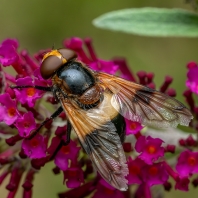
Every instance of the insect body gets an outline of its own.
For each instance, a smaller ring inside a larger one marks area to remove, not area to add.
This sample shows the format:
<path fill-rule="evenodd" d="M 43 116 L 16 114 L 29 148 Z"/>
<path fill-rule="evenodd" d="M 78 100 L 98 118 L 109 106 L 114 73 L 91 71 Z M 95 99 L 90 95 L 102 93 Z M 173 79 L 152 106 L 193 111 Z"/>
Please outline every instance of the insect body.
<path fill-rule="evenodd" d="M 66 49 L 60 49 L 58 50 L 53 50 L 45 55 L 40 70 L 41 74 L 44 79 L 52 79 L 53 86 L 49 88 L 35 87 L 36 88 L 53 92 L 55 98 L 60 102 L 61 106 L 50 118 L 54 118 L 64 110 L 68 117 L 67 143 L 69 143 L 71 128 L 73 128 L 77 135 L 81 144 L 89 156 L 96 169 L 105 180 L 117 189 L 123 190 L 127 190 L 127 181 L 125 177 L 128 173 L 128 169 L 124 152 L 122 146 L 125 134 L 125 124 L 124 117 L 133 121 L 141 122 L 142 124 L 154 126 L 162 128 L 163 127 L 176 126 L 179 124 L 187 126 L 192 118 L 190 111 L 181 103 L 175 99 L 155 90 L 149 88 L 106 73 L 98 72 L 92 70 L 87 66 L 76 60 L 77 56 L 73 51 Z"/>
<path fill-rule="evenodd" d="M 52 90 L 56 99 L 60 102 L 68 117 L 69 121 L 77 134 L 81 143 L 81 144 L 90 157 L 94 165 L 101 175 L 110 183 L 117 188 L 123 190 L 127 189 L 125 176 L 128 174 L 125 157 L 121 142 L 124 142 L 125 130 L 125 122 L 123 117 L 111 104 L 113 93 L 109 90 L 104 88 L 97 78 L 95 73 L 82 63 L 67 57 L 67 61 L 61 67 L 54 71 L 52 69 L 52 78 L 53 86 Z M 45 64 L 45 58 L 41 67 L 41 74 L 45 78 L 46 71 L 42 69 L 42 67 L 46 67 L 46 70 L 48 69 Z M 46 59 L 46 60 L 56 58 L 58 57 L 50 54 Z M 64 58 L 60 58 L 61 62 Z M 69 50 L 65 49 L 65 52 Z"/>

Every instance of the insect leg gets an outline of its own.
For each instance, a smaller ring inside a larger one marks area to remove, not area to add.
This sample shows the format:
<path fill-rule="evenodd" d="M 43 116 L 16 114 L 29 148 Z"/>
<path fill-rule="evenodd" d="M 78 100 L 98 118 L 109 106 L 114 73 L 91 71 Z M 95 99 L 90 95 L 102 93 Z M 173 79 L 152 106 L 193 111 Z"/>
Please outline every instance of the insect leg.
<path fill-rule="evenodd" d="M 49 117 L 51 118 L 47 119 L 41 123 L 39 127 L 30 135 L 28 139 L 29 139 L 33 138 L 42 127 L 47 123 L 53 119 L 60 115 L 61 112 L 62 114 L 63 110 L 62 106 L 61 106 Z"/>
<path fill-rule="evenodd" d="M 72 126 L 68 120 L 66 134 L 66 141 L 62 140 L 61 139 L 60 143 L 53 154 L 50 158 L 51 161 L 54 157 L 55 157 L 58 152 L 62 147 L 63 146 L 64 146 L 68 145 L 70 141 L 70 137 L 72 128 Z"/>
<path fill-rule="evenodd" d="M 62 143 L 64 144 L 62 145 L 68 145 L 70 142 L 70 138 L 72 127 L 71 123 L 68 121 L 67 125 L 66 136 L 66 141 Z"/>
<path fill-rule="evenodd" d="M 50 87 L 36 86 L 38 85 L 33 86 L 29 85 L 26 85 L 22 86 L 11 86 L 9 87 L 13 89 L 26 88 L 33 88 L 44 91 L 52 91 L 52 88 Z"/>

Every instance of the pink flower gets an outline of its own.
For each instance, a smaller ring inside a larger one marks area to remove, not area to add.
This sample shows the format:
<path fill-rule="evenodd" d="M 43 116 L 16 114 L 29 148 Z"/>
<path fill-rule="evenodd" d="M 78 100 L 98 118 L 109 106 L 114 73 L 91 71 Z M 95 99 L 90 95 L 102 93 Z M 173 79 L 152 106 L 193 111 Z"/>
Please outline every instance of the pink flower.
<path fill-rule="evenodd" d="M 27 103 L 29 107 L 34 107 L 35 103 L 37 99 L 41 98 L 44 92 L 31 87 L 29 88 L 25 88 L 20 90 L 16 89 L 14 89 L 17 99 L 23 104 Z M 33 83 L 33 81 L 32 78 L 28 76 L 29 77 L 21 78 L 17 79 L 16 82 L 17 86 L 29 85 L 31 86 L 38 85 L 42 86 L 44 84 L 45 86 L 45 83 L 44 83 L 40 80 L 35 79 Z"/>
<path fill-rule="evenodd" d="M 93 70 L 105 72 L 111 74 L 115 74 L 117 71 L 119 67 L 112 61 L 99 60 L 96 62 L 90 63 L 89 65 Z"/>
<path fill-rule="evenodd" d="M 197 65 L 189 63 L 188 65 L 191 65 L 187 68 L 189 68 L 187 75 L 187 77 L 186 86 L 193 92 L 197 94 L 198 94 L 198 65 L 196 64 Z M 192 65 L 194 66 L 191 66 Z"/>
<path fill-rule="evenodd" d="M 131 81 L 136 82 L 135 78 L 131 69 L 124 58 L 114 58 L 113 60 L 114 64 L 119 66 L 119 70 L 121 71 L 121 77 L 127 80 Z"/>
<path fill-rule="evenodd" d="M 69 168 L 65 171 L 64 172 L 64 183 L 66 180 L 66 184 L 68 188 L 76 188 L 80 186 L 82 182 L 83 183 L 84 182 L 84 178 L 82 169 L 81 168 L 77 166 L 74 166 Z"/>
<path fill-rule="evenodd" d="M 19 115 L 19 111 L 18 113 L 16 101 L 11 99 L 9 94 L 7 93 L 0 95 L 0 104 L 3 104 L 1 105 L 0 106 L 0 122 L 3 121 L 8 125 L 10 125 L 14 123 L 18 117 Z"/>
<path fill-rule="evenodd" d="M 18 41 L 15 39 L 7 39 L 3 41 L 0 46 L 0 64 L 4 65 L 2 66 L 7 66 L 11 65 L 16 62 L 18 61 L 19 57 L 16 50 L 17 50 L 18 46 Z"/>
<path fill-rule="evenodd" d="M 89 65 L 89 67 L 93 69 L 93 70 L 100 71 L 112 74 L 114 74 L 118 71 L 119 67 L 114 61 L 108 61 L 99 59 L 96 54 L 92 46 L 92 42 L 90 38 L 87 38 L 83 40 L 77 37 L 74 37 L 70 39 L 66 39 L 64 42 L 65 47 L 69 48 L 75 51 L 78 55 L 78 59 L 85 63 Z M 83 48 L 83 44 L 86 47 L 89 53 L 89 55 L 88 57 Z"/>
<path fill-rule="evenodd" d="M 124 196 L 122 192 L 114 188 L 108 184 L 105 180 L 101 179 L 98 183 L 98 185 L 96 187 L 96 191 L 94 195 L 93 194 L 93 198 L 124 198 Z"/>
<path fill-rule="evenodd" d="M 164 142 L 161 139 L 157 138 L 153 138 L 149 136 L 147 138 L 144 136 L 140 136 L 142 137 L 139 137 L 136 143 L 135 148 L 137 152 L 141 153 L 138 157 L 144 161 L 148 164 L 151 164 L 156 160 L 163 156 L 164 156 L 164 148 L 160 145 Z"/>
<path fill-rule="evenodd" d="M 132 159 L 130 156 L 128 159 L 128 163 L 129 173 L 126 178 L 127 178 L 128 182 L 128 184 L 141 184 L 142 182 L 142 178 L 141 171 L 142 169 L 145 165 L 144 161 L 140 160 L 142 159 L 137 158 L 133 160 Z"/>
<path fill-rule="evenodd" d="M 17 128 L 19 132 L 19 135 L 22 137 L 27 137 L 31 134 L 29 133 L 36 128 L 36 123 L 32 112 L 27 112 L 29 113 L 25 113 L 22 117 L 18 118 L 16 123 L 15 125 Z"/>
<path fill-rule="evenodd" d="M 52 80 L 45 80 L 41 77 L 39 65 L 40 65 L 45 52 L 49 52 L 51 49 L 40 50 L 34 57 L 28 54 L 27 50 L 18 51 L 18 42 L 13 39 L 7 39 L 0 44 L 0 64 L 4 66 L 11 66 L 16 71 L 16 75 L 9 75 L 4 67 L 0 67 L 0 93 L 5 93 L 0 96 L 0 120 L 5 122 L 0 129 L 1 144 L 0 163 L 2 170 L 0 174 L 0 185 L 8 176 L 10 179 L 5 187 L 10 191 L 7 197 L 14 198 L 19 186 L 23 186 L 24 190 L 23 197 L 30 198 L 33 192 L 34 173 L 38 172 L 44 165 L 53 160 L 56 166 L 53 170 L 55 174 L 62 172 L 64 175 L 64 182 L 68 188 L 76 188 L 59 194 L 59 198 L 80 198 L 88 196 L 110 198 L 138 197 L 143 196 L 147 198 L 151 198 L 151 186 L 161 184 L 166 185 L 166 189 L 171 189 L 168 180 L 169 174 L 175 182 L 175 188 L 184 191 L 188 190 L 189 178 L 192 174 L 197 173 L 197 152 L 189 151 L 181 153 L 176 166 L 177 172 L 166 162 L 165 157 L 158 163 L 155 161 L 164 156 L 164 152 L 174 152 L 176 145 L 169 145 L 164 148 L 162 146 L 163 141 L 157 138 L 147 137 L 141 136 L 140 130 L 144 127 L 139 123 L 126 120 L 126 135 L 134 134 L 137 139 L 135 149 L 140 155 L 134 159 L 128 157 L 129 176 L 127 174 L 128 184 L 137 184 L 140 186 L 136 193 L 128 191 L 122 192 L 116 189 L 102 179 L 94 171 L 93 164 L 85 152 L 79 154 L 80 148 L 77 142 L 71 140 L 67 146 L 62 146 L 62 140 L 66 141 L 67 122 L 68 118 L 63 111 L 53 126 L 51 121 L 44 123 L 43 130 L 38 130 L 33 134 L 30 133 L 36 128 L 36 122 L 41 123 L 49 117 L 52 113 L 52 108 L 57 111 L 57 103 L 52 94 L 50 96 L 42 97 L 44 92 L 35 89 L 34 86 L 52 86 Z M 94 70 L 118 75 L 131 81 L 136 82 L 155 89 L 154 74 L 143 71 L 137 72 L 137 79 L 134 75 L 124 59 L 116 58 L 109 60 L 104 60 L 98 57 L 94 49 L 90 38 L 82 39 L 76 37 L 65 40 L 64 46 L 74 50 L 78 55 L 77 59 L 81 61 Z M 194 100 L 191 90 L 187 90 L 184 95 L 191 109 L 195 116 L 191 126 L 195 128 L 197 126 L 198 110 Z M 190 63 L 188 66 L 188 77 L 189 89 L 194 84 L 194 88 L 197 88 L 197 80 L 196 76 L 198 67 L 196 63 Z M 170 95 L 175 95 L 175 91 L 170 89 L 169 87 L 173 79 L 167 75 L 162 86 L 158 86 L 162 92 L 165 92 Z M 183 147 L 189 147 L 195 151 L 197 144 L 197 140 L 190 137 L 184 140 Z M 123 144 L 124 151 L 136 156 L 137 154 L 132 147 L 131 142 Z M 9 88 L 10 84 L 21 86 L 29 85 L 29 88 L 13 89 Z M 47 106 L 34 105 L 41 102 L 48 102 Z M 193 184 L 197 186 L 197 177 Z M 56 126 L 61 122 L 61 127 Z M 52 106 L 48 108 L 49 102 Z M 176 152 L 173 157 L 177 156 Z M 57 128 L 54 134 L 55 127 Z"/>
<path fill-rule="evenodd" d="M 188 150 L 184 151 L 180 154 L 180 155 L 178 159 L 177 166 L 176 164 L 176 169 L 181 176 L 188 176 L 193 173 L 198 173 L 198 152 L 192 152 Z"/>
<path fill-rule="evenodd" d="M 181 190 L 184 191 L 188 191 L 189 190 L 189 186 L 188 188 L 190 181 L 188 178 L 189 177 L 178 177 L 177 181 L 176 182 L 175 189 Z"/>
<path fill-rule="evenodd" d="M 62 146 L 62 147 L 58 152 L 56 156 L 55 157 L 54 161 L 57 166 L 62 170 L 64 171 L 68 169 L 69 160 L 74 161 L 72 162 L 77 161 L 78 154 L 80 149 L 81 148 L 76 146 L 78 145 L 73 141 L 71 140 L 69 144 L 70 145 Z"/>
<path fill-rule="evenodd" d="M 165 183 L 168 180 L 169 176 L 167 172 L 164 167 L 163 163 L 156 163 L 152 165 L 145 165 L 147 166 L 143 167 L 142 172 L 143 181 L 149 186 L 151 186 Z"/>
<path fill-rule="evenodd" d="M 143 128 L 143 126 L 138 122 L 133 121 L 126 119 L 125 118 L 126 124 L 126 135 L 135 134 L 136 134 L 142 130 Z"/>
<path fill-rule="evenodd" d="M 128 184 L 140 184 L 145 183 L 149 186 L 158 185 L 158 184 L 162 184 L 167 181 L 169 176 L 165 168 L 164 167 L 163 163 L 157 163 L 150 165 L 146 164 L 145 162 L 138 158 L 137 158 L 134 160 L 133 161 L 130 157 L 128 160 L 129 175 L 127 177 L 128 180 Z"/>
<path fill-rule="evenodd" d="M 175 189 L 178 189 L 184 191 L 188 191 L 188 187 L 190 180 L 189 181 L 188 177 L 184 177 L 179 175 L 178 173 L 174 171 L 172 167 L 165 161 L 163 163 L 164 169 L 166 169 L 167 173 L 174 179 L 176 183 L 175 185 Z"/>
<path fill-rule="evenodd" d="M 24 152 L 28 157 L 32 159 L 37 158 L 42 158 L 46 156 L 47 145 L 46 144 L 45 140 L 43 136 L 39 134 L 36 135 L 36 136 L 29 140 L 30 139 L 24 139 L 22 143 L 22 147 L 24 151 Z"/>

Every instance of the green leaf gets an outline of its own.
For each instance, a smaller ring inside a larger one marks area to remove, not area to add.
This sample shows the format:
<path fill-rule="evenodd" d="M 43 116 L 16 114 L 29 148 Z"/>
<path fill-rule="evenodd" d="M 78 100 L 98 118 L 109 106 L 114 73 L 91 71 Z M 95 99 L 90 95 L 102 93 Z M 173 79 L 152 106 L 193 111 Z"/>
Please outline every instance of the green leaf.
<path fill-rule="evenodd" d="M 103 15 L 93 20 L 93 24 L 97 27 L 111 30 L 116 31 L 126 32 L 127 33 L 148 36 L 161 36 L 166 37 L 170 36 L 181 37 L 198 37 L 198 15 L 192 12 L 180 9 L 171 9 L 149 8 L 139 8 L 141 9 L 135 8 L 137 9 L 127 9 L 110 12 Z"/>

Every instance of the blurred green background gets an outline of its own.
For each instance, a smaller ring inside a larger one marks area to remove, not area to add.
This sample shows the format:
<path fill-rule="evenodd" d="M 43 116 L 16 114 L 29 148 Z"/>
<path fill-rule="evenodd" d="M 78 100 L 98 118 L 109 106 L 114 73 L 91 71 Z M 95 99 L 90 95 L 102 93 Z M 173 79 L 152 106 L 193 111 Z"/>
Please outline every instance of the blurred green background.
<path fill-rule="evenodd" d="M 143 37 L 99 29 L 95 28 L 92 24 L 92 20 L 104 13 L 115 10 L 127 8 L 148 7 L 181 8 L 192 10 L 190 5 L 184 3 L 184 0 L 94 0 L 12 0 L 0 0 L 0 40 L 7 38 L 17 38 L 20 43 L 20 49 L 26 48 L 32 54 L 41 49 L 50 48 L 55 44 L 55 48 L 61 47 L 63 39 L 70 37 L 76 36 L 84 38 L 89 37 L 93 38 L 94 46 L 100 59 L 109 59 L 116 56 L 126 57 L 127 61 L 131 68 L 135 73 L 140 70 L 155 73 L 155 81 L 158 88 L 164 80 L 164 75 L 170 75 L 174 77 L 174 81 L 172 85 L 177 91 L 177 98 L 183 102 L 182 92 L 185 88 L 186 72 L 186 64 L 190 61 L 198 61 L 198 38 L 165 38 Z M 65 187 L 62 183 L 63 180 L 62 175 L 55 177 L 51 170 L 53 166 L 52 163 L 45 166 L 35 178 L 33 193 L 33 198 L 46 198 L 56 197 L 57 192 L 65 191 Z M 187 193 L 179 191 L 175 191 L 172 189 L 171 193 L 166 193 L 166 198 L 171 198 L 178 197 L 182 198 L 189 197 L 193 198 L 198 197 L 198 189 L 191 188 L 191 193 Z M 4 182 L 0 189 L 0 198 L 6 197 L 5 184 L 8 182 Z M 22 197 L 22 193 L 20 189 L 16 198 Z"/>

